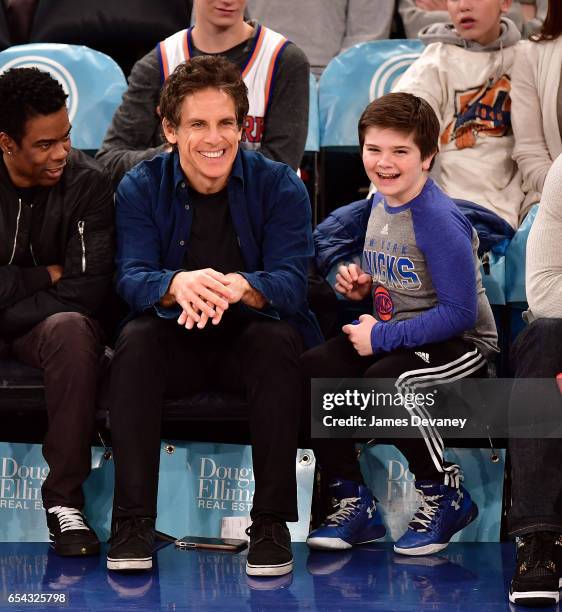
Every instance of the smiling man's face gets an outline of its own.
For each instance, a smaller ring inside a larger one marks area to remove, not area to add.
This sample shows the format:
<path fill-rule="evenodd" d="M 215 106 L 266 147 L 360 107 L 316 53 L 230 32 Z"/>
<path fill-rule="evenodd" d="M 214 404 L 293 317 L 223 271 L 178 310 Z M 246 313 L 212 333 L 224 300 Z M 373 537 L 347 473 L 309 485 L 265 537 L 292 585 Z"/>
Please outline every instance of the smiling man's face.
<path fill-rule="evenodd" d="M 231 96 L 221 89 L 207 88 L 186 96 L 182 103 L 179 125 L 174 127 L 165 119 L 163 123 L 164 133 L 169 143 L 177 145 L 181 166 L 191 186 L 201 193 L 216 193 L 226 185 L 237 153 L 242 130 L 237 125 L 235 105 Z"/>
<path fill-rule="evenodd" d="M 4 153 L 4 160 L 12 182 L 18 187 L 49 187 L 55 185 L 61 178 L 71 146 L 70 137 L 70 125 L 66 107 L 62 107 L 59 111 L 48 115 L 37 115 L 30 118 L 26 121 L 24 134 L 19 144 L 8 136 L 3 135 L 9 154 Z"/>
<path fill-rule="evenodd" d="M 459 36 L 465 40 L 475 41 L 484 46 L 496 40 L 500 34 L 500 20 L 501 14 L 506 12 L 512 4 L 511 0 L 447 0 L 447 8 L 452 21 Z"/>

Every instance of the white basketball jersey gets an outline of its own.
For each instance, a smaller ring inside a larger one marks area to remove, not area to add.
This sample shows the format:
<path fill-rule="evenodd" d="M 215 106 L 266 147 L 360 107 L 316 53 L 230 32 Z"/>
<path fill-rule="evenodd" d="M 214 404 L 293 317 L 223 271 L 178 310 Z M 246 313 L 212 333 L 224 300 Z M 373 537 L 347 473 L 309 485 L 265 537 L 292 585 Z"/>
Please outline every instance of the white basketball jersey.
<path fill-rule="evenodd" d="M 258 24 L 254 46 L 242 71 L 242 77 L 248 89 L 249 111 L 243 126 L 242 141 L 245 149 L 256 149 L 260 147 L 264 131 L 264 124 L 273 83 L 277 61 L 281 51 L 288 42 L 286 38 L 276 32 Z M 191 28 L 176 33 L 159 43 L 162 77 L 163 83 L 177 66 L 191 57 L 192 42 Z"/>

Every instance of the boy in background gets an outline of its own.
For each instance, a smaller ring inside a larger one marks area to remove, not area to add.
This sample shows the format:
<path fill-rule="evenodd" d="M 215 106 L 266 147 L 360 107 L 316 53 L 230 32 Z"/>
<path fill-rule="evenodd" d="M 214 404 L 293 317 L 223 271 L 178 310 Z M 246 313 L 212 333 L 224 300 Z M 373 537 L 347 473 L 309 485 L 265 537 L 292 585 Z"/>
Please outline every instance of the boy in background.
<path fill-rule="evenodd" d="M 420 39 L 428 46 L 401 78 L 395 90 L 410 92 L 427 100 L 437 115 L 440 125 L 440 159 L 432 175 L 441 188 L 452 198 L 460 198 L 471 201 L 484 208 L 483 215 L 491 223 L 505 222 L 503 234 L 509 239 L 532 203 L 532 197 L 526 199 L 522 189 L 521 175 L 512 157 L 514 141 L 511 125 L 511 75 L 516 45 L 520 38 L 520 33 L 510 20 L 502 17 L 511 5 L 511 0 L 447 0 L 451 23 L 428 26 L 420 32 Z"/>

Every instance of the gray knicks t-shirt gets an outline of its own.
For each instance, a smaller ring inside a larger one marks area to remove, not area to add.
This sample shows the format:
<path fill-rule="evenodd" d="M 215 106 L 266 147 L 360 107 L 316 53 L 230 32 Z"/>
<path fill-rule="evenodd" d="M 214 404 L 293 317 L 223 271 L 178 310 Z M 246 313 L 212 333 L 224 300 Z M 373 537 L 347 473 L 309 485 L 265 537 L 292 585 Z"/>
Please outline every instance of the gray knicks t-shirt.
<path fill-rule="evenodd" d="M 460 337 L 475 344 L 485 357 L 498 350 L 496 328 L 491 309 L 483 288 L 477 251 L 479 238 L 468 220 L 432 180 L 428 179 L 421 193 L 411 201 L 399 207 L 389 207 L 380 193 L 374 195 L 363 251 L 363 269 L 373 277 L 372 293 L 375 318 L 381 323 L 374 326 L 371 336 L 373 350 L 388 352 L 401 347 L 414 347 Z"/>

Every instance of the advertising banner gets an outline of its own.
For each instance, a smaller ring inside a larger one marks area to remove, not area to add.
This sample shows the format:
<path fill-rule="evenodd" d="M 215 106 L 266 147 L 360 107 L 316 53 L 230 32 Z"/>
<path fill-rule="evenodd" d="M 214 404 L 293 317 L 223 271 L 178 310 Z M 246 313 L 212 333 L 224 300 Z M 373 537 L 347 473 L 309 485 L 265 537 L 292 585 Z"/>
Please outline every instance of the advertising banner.
<path fill-rule="evenodd" d="M 250 447 L 245 445 L 175 442 L 162 442 L 161 450 L 157 529 L 173 536 L 181 537 L 185 535 L 216 537 L 221 536 L 244 537 L 244 529 L 250 524 L 249 517 L 255 488 Z M 41 486 L 48 473 L 48 467 L 41 453 L 41 445 L 1 442 L 0 447 L 0 541 L 9 542 L 49 541 L 41 497 Z M 113 459 L 104 458 L 104 449 L 96 447 L 92 449 L 92 471 L 84 487 L 86 499 L 85 513 L 100 539 L 105 540 L 109 537 L 114 481 Z M 293 541 L 304 541 L 308 533 L 315 464 L 313 452 L 299 449 L 296 459 L 298 494 L 299 522 L 289 524 Z"/>

